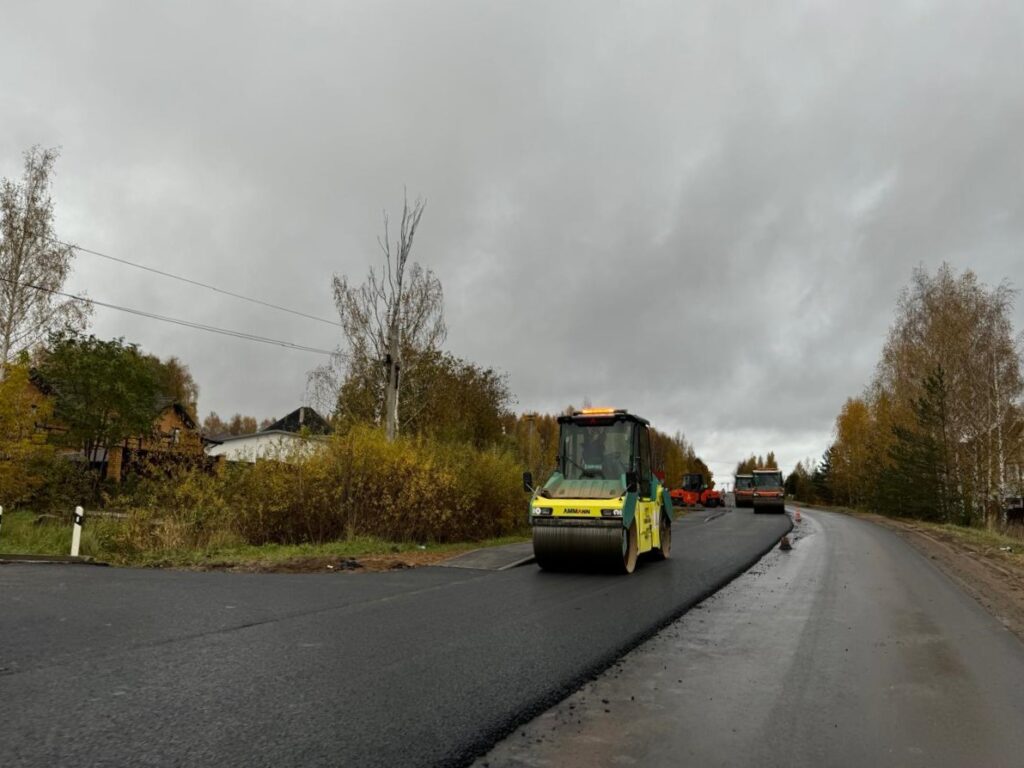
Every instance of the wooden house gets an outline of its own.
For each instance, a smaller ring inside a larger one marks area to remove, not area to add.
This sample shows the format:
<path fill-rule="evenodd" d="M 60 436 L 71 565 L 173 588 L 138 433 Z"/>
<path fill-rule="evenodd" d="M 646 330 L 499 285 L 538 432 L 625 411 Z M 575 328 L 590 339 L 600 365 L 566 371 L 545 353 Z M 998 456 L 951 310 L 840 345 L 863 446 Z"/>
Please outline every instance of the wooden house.
<path fill-rule="evenodd" d="M 88 461 L 91 467 L 101 472 L 103 479 L 119 483 L 129 472 L 148 472 L 188 465 L 212 469 L 219 465 L 220 461 L 206 454 L 207 447 L 220 442 L 204 436 L 194 418 L 182 404 L 164 397 L 153 405 L 155 414 L 151 428 L 147 433 L 129 437 L 108 449 L 95 449 L 90 456 L 85 456 L 82 450 L 64 449 L 59 454 L 72 461 Z M 59 420 L 51 418 L 47 423 L 41 423 L 36 426 L 58 441 L 69 430 Z M 30 386 L 44 398 L 53 394 L 43 381 L 34 375 L 30 380 Z"/>

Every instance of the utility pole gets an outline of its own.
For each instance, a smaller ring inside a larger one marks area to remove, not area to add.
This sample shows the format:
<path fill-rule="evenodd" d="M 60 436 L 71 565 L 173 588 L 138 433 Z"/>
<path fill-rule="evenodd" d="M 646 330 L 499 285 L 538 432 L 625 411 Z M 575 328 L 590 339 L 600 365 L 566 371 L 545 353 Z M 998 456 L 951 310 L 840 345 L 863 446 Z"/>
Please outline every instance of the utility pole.
<path fill-rule="evenodd" d="M 534 469 L 534 461 L 533 450 L 537 413 L 532 413 L 524 414 L 524 418 L 527 422 L 528 428 L 527 443 L 528 441 L 527 460 L 529 469 L 532 473 Z"/>

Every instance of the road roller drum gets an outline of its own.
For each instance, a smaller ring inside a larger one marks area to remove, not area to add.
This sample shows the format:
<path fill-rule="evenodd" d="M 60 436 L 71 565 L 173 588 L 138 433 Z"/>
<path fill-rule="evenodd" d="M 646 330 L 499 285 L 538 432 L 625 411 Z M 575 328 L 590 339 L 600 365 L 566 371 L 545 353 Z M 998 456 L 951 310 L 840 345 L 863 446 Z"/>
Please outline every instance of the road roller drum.
<path fill-rule="evenodd" d="M 618 525 L 595 527 L 555 525 L 533 527 L 533 543 L 535 558 L 542 569 L 553 570 L 632 572 L 637 556 L 635 539 L 630 530 Z"/>

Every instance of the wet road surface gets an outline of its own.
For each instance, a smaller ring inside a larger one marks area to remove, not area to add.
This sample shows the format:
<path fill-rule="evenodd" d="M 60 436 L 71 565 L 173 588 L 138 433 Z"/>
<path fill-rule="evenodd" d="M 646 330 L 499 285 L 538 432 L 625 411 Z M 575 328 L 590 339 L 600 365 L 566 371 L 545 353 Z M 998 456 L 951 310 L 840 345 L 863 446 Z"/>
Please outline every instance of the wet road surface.
<path fill-rule="evenodd" d="M 862 520 L 823 512 L 805 512 L 795 530 L 792 552 L 771 551 L 757 566 L 616 663 L 610 670 L 506 739 L 474 765 L 492 768 L 512 766 L 988 766 L 1024 766 L 1024 645 L 912 547 L 890 531 Z"/>
<path fill-rule="evenodd" d="M 643 562 L 632 576 L 542 573 L 534 565 L 497 573 L 454 568 L 427 568 L 379 574 L 236 574 L 37 565 L 0 565 L 0 766 L 58 765 L 378 766 L 465 765 L 515 727 L 548 707 L 758 560 L 790 526 L 788 517 L 717 511 L 692 513 L 674 526 L 674 557 L 668 562 Z"/>

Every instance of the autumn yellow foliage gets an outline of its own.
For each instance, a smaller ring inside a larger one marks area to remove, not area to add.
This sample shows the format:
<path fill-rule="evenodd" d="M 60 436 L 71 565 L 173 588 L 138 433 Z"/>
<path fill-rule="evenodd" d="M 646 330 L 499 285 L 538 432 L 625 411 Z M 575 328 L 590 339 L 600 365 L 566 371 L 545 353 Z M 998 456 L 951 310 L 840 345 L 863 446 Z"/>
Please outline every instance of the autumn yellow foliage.
<path fill-rule="evenodd" d="M 509 535 L 525 528 L 527 500 L 521 486 L 521 467 L 508 452 L 405 436 L 389 442 L 380 429 L 358 425 L 345 434 L 313 440 L 312 448 L 247 465 L 230 466 L 217 476 L 195 471 L 141 481 L 109 506 L 126 514 L 121 546 L 141 550 L 203 547 L 235 540 L 249 544 L 322 542 L 368 535 L 393 541 L 448 542 L 479 540 Z"/>
<path fill-rule="evenodd" d="M 45 434 L 36 425 L 46 423 L 50 413 L 50 403 L 30 386 L 28 366 L 22 363 L 9 363 L 0 374 L 0 505 L 14 506 L 27 497 L 44 482 L 44 469 L 53 456 L 53 448 L 46 443 Z"/>

